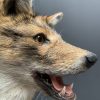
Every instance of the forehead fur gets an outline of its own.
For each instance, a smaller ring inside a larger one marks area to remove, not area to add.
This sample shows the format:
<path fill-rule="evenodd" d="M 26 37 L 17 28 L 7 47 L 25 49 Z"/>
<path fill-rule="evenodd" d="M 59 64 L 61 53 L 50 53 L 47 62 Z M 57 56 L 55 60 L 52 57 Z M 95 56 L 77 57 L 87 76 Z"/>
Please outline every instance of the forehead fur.
<path fill-rule="evenodd" d="M 34 12 L 32 8 L 32 0 L 1 0 L 0 3 L 0 29 L 2 33 L 2 30 L 7 28 L 7 30 L 12 30 L 27 36 L 31 36 L 36 34 L 39 33 L 44 33 L 45 35 L 49 34 L 48 35 L 52 34 L 54 35 L 56 34 L 55 30 L 50 26 L 52 26 L 58 23 L 62 17 L 63 15 L 62 13 L 58 13 L 51 16 L 34 16 Z"/>
<path fill-rule="evenodd" d="M 42 33 L 43 31 L 44 34 L 48 34 L 49 36 L 50 33 L 54 33 L 55 35 L 56 32 L 53 28 L 48 25 L 46 21 L 47 17 L 45 16 L 38 16 L 34 17 L 31 15 L 19 14 L 21 15 L 16 16 L 12 16 L 8 17 L 4 16 L 0 16 L 0 28 L 6 28 L 11 29 L 16 31 L 20 31 L 19 32 L 24 34 L 27 33 L 26 35 L 32 35 L 38 33 Z"/>

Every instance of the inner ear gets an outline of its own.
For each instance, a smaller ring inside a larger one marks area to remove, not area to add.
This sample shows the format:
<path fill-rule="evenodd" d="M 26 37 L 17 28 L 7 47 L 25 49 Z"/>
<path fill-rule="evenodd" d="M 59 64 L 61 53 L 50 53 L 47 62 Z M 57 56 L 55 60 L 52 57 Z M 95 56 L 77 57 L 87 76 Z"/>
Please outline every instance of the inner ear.
<path fill-rule="evenodd" d="M 13 14 L 13 15 L 17 14 L 16 10 L 17 12 L 16 3 L 17 0 L 5 0 L 4 3 L 4 11 L 6 12 L 3 12 L 7 15 Z"/>
<path fill-rule="evenodd" d="M 51 26 L 53 27 L 54 26 L 61 21 L 63 17 L 63 13 L 62 12 L 58 12 L 60 13 L 57 13 L 53 15 L 47 17 L 47 23 Z"/>
<path fill-rule="evenodd" d="M 32 7 L 32 0 L 4 0 L 3 3 L 3 13 L 6 15 L 14 15 L 22 13 L 26 13 L 29 14 L 29 13 L 33 14 Z"/>

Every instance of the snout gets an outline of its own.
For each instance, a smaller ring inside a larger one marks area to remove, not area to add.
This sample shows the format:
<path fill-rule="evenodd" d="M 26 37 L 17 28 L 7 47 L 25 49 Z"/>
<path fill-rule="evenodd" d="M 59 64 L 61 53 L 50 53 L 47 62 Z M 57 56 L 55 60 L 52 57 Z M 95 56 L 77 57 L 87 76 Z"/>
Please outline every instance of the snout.
<path fill-rule="evenodd" d="M 97 59 L 97 55 L 93 53 L 90 53 L 85 57 L 86 61 L 86 67 L 89 68 L 96 63 Z"/>

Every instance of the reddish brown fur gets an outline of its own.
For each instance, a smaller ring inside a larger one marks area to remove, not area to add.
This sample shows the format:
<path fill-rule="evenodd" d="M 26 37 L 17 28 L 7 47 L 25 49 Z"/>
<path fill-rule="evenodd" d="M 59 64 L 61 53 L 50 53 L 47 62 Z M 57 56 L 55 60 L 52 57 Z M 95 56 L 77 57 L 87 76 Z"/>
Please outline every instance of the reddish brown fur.
<path fill-rule="evenodd" d="M 85 63 L 84 65 L 83 57 L 87 55 L 88 51 L 79 48 L 71 45 L 65 42 L 64 41 L 61 37 L 48 23 L 49 19 L 54 17 L 53 15 L 48 17 L 46 16 L 35 16 L 34 18 L 34 14 L 30 13 L 32 11 L 27 11 L 32 8 L 24 9 L 25 4 L 22 4 L 23 8 L 23 11 L 18 9 L 17 14 L 13 15 L 11 14 L 7 15 L 7 13 L 3 7 L 2 3 L 1 2 L 4 2 L 2 1 L 4 0 L 0 1 L 1 7 L 0 8 L 2 8 L 0 15 L 0 73 L 4 75 L 5 80 L 5 83 L 0 82 L 0 88 L 2 84 L 8 84 L 6 83 L 6 79 L 5 77 L 9 77 L 9 81 L 12 81 L 12 84 L 16 84 L 13 86 L 10 84 L 7 85 L 7 88 L 4 86 L 0 91 L 0 100 L 31 100 L 33 95 L 36 91 L 40 89 L 40 87 L 31 76 L 32 72 L 32 71 L 36 71 L 45 72 L 45 70 L 49 70 L 52 74 L 62 75 L 69 74 L 73 74 L 81 72 L 86 70 Z M 43 33 L 49 40 L 50 41 L 47 43 L 40 43 L 36 41 L 32 38 L 34 36 L 39 33 Z M 16 94 L 16 98 L 13 99 L 14 93 L 12 94 L 12 98 L 8 96 L 10 96 L 10 92 L 17 91 L 21 91 L 20 87 L 24 91 L 21 96 L 19 96 L 20 92 Z M 20 36 L 13 35 L 14 32 L 20 34 L 22 35 Z M 9 92 L 9 88 L 13 90 Z M 3 94 L 6 94 L 5 97 L 3 97 Z M 14 87 L 16 87 L 16 90 L 14 90 Z M 5 92 L 3 92 L 3 89 L 5 89 Z M 25 96 L 27 93 L 27 97 Z M 25 97 L 24 98 L 24 99 L 21 98 Z M 1 98 L 3 98 L 5 99 L 1 99 Z M 7 94 L 8 91 L 9 93 Z M 6 98 L 11 98 L 9 99 Z"/>

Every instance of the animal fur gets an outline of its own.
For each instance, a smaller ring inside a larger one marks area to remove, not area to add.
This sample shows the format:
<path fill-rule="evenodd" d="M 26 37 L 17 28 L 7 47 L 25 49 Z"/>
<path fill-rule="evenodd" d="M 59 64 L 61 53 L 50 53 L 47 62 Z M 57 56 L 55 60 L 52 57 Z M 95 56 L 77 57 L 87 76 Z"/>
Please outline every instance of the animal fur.
<path fill-rule="evenodd" d="M 79 48 L 71 45 L 65 42 L 58 33 L 54 30 L 53 26 L 55 25 L 62 19 L 63 15 L 62 13 L 58 13 L 50 16 L 35 16 L 35 14 L 32 10 L 32 1 L 30 0 L 0 0 L 0 100 L 32 100 L 33 97 L 37 91 L 41 90 L 41 87 L 37 84 L 35 80 L 32 76 L 32 71 L 37 71 L 44 72 L 49 70 L 51 73 L 56 74 L 64 75 L 67 74 L 74 74 L 78 73 L 87 69 L 85 66 L 83 57 L 87 55 L 88 51 Z M 40 34 L 40 33 L 44 34 L 44 36 L 49 40 L 44 43 L 39 42 L 33 38 L 38 34 Z"/>

